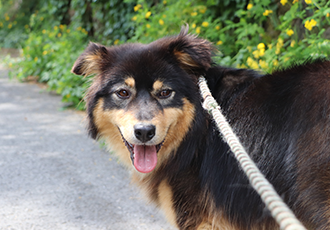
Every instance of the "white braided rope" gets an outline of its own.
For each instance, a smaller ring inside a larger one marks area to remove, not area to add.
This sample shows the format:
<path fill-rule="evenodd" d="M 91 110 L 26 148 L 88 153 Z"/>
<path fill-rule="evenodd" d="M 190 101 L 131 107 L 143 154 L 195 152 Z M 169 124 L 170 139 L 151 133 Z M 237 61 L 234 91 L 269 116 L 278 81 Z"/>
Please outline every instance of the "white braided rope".
<path fill-rule="evenodd" d="M 244 148 L 239 141 L 237 136 L 235 135 L 225 117 L 222 115 L 220 107 L 212 96 L 204 77 L 199 77 L 199 85 L 202 96 L 204 100 L 203 106 L 213 117 L 220 131 L 223 135 L 223 137 L 230 147 L 236 158 L 239 162 L 243 170 L 246 174 L 251 184 L 261 197 L 266 206 L 270 211 L 272 215 L 279 225 L 281 230 L 307 230 L 300 222 L 280 197 L 272 186 L 263 175 L 246 152 Z"/>

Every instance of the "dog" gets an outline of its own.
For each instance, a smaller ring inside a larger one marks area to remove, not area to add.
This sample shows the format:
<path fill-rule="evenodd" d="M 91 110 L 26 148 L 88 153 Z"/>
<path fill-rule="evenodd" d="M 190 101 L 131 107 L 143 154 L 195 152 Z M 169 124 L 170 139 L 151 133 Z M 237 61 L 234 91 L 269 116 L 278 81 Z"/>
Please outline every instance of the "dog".
<path fill-rule="evenodd" d="M 214 46 L 208 41 L 188 33 L 188 27 L 183 27 L 178 35 L 162 38 L 149 44 L 126 44 L 110 47 L 106 47 L 92 42 L 73 64 L 72 73 L 85 76 L 95 75 L 85 96 L 89 135 L 94 139 L 103 138 L 120 159 L 132 172 L 132 180 L 140 186 L 151 200 L 163 210 L 168 220 L 179 229 L 220 229 L 261 230 L 280 229 L 249 182 L 227 145 L 221 137 L 211 117 L 203 108 L 198 86 L 198 76 L 204 76 L 214 97 L 243 145 L 258 167 L 301 222 L 309 229 L 330 230 L 330 62 L 325 60 L 307 61 L 303 64 L 277 70 L 270 74 L 263 75 L 253 70 L 230 68 L 216 65 L 212 60 L 215 50 Z"/>

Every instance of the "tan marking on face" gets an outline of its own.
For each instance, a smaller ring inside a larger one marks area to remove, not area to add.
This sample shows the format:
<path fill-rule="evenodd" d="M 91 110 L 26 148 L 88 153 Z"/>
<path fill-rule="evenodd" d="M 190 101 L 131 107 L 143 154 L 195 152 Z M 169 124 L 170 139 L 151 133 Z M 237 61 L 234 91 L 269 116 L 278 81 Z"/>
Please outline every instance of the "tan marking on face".
<path fill-rule="evenodd" d="M 159 80 L 156 80 L 153 85 L 153 87 L 154 91 L 158 91 L 162 89 L 163 85 L 163 82 Z"/>
<path fill-rule="evenodd" d="M 122 139 L 121 135 L 116 125 L 115 121 L 116 117 L 121 116 L 122 110 L 114 110 L 104 111 L 103 107 L 104 101 L 102 98 L 98 101 L 93 113 L 94 118 L 94 122 L 98 130 L 101 137 L 104 138 L 106 142 L 109 149 L 115 152 L 116 155 L 118 156 L 120 161 L 124 163 L 127 167 L 131 167 L 132 163 L 131 164 L 130 154 Z"/>
<path fill-rule="evenodd" d="M 171 188 L 168 184 L 166 180 L 163 180 L 160 184 L 158 188 L 158 192 L 160 208 L 163 210 L 167 219 L 171 224 L 177 228 L 178 228 L 176 219 L 176 213 L 173 207 L 173 193 Z"/>
<path fill-rule="evenodd" d="M 187 99 L 183 99 L 184 104 L 182 109 L 178 108 L 168 108 L 164 109 L 164 116 L 162 119 L 167 122 L 162 123 L 162 125 L 166 125 L 168 128 L 163 146 L 162 147 L 158 154 L 158 158 L 159 164 L 163 163 L 168 157 L 171 152 L 176 150 L 180 145 L 190 128 L 194 119 L 195 109 L 194 105 L 190 103 Z M 165 130 L 165 128 L 162 129 Z"/>
<path fill-rule="evenodd" d="M 130 154 L 122 139 L 121 133 L 127 141 L 132 144 L 136 144 L 137 141 L 134 132 L 134 125 L 138 123 L 144 123 L 151 124 L 156 126 L 156 136 L 152 139 L 150 144 L 156 145 L 164 142 L 162 147 L 158 153 L 158 162 L 155 171 L 168 157 L 173 151 L 175 152 L 188 132 L 194 118 L 195 109 L 193 104 L 190 103 L 187 99 L 183 99 L 184 104 L 182 109 L 180 108 L 166 108 L 163 112 L 159 112 L 151 121 L 138 121 L 134 115 L 134 111 L 126 111 L 121 109 L 105 110 L 103 108 L 104 101 L 101 98 L 94 110 L 94 121 L 101 137 L 105 138 L 109 146 L 120 158 L 126 165 L 131 166 Z"/>
<path fill-rule="evenodd" d="M 131 88 L 135 88 L 135 81 L 133 77 L 129 77 L 125 80 L 125 84 Z"/>

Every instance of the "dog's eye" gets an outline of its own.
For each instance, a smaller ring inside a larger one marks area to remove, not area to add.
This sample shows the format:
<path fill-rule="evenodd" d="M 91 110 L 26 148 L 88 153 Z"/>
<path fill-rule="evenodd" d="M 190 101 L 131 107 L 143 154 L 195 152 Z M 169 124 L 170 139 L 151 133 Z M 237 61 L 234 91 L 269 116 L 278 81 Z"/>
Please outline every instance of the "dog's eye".
<path fill-rule="evenodd" d="M 128 90 L 122 89 L 118 91 L 117 90 L 116 94 L 119 98 L 124 99 L 128 99 L 130 96 L 130 92 Z"/>
<path fill-rule="evenodd" d="M 169 98 L 172 94 L 172 90 L 168 89 L 164 89 L 166 90 L 163 90 L 159 92 L 158 96 L 160 99 L 164 99 Z"/>

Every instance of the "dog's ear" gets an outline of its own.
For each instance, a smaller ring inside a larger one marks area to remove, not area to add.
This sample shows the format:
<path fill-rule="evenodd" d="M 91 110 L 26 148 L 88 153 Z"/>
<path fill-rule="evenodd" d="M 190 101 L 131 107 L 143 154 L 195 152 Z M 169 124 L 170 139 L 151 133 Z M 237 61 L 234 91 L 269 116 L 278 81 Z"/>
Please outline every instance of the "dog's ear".
<path fill-rule="evenodd" d="M 111 62 L 110 57 L 109 51 L 105 46 L 90 42 L 88 46 L 85 50 L 78 58 L 75 62 L 72 68 L 71 72 L 78 75 L 82 75 L 87 76 L 96 74 L 100 74 L 105 66 L 106 64 Z"/>
<path fill-rule="evenodd" d="M 170 42 L 169 47 L 169 51 L 173 54 L 180 64 L 183 69 L 194 74 L 202 74 L 210 68 L 212 63 L 212 54 L 215 50 L 215 47 L 208 41 L 204 39 L 199 38 L 195 35 L 188 34 L 189 26 L 183 26 L 179 35 Z"/>

